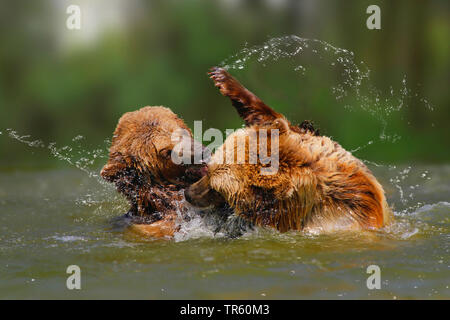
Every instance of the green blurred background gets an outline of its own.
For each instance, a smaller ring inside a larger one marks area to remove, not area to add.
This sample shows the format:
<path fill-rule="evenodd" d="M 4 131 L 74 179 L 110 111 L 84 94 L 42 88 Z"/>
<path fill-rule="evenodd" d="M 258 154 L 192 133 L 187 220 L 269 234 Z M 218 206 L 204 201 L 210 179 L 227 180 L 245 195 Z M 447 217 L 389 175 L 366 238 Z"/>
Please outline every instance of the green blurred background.
<path fill-rule="evenodd" d="M 354 153 L 360 158 L 382 163 L 423 163 L 450 162 L 449 108 L 450 52 L 450 1 L 379 1 L 277 0 L 255 1 L 245 0 L 199 1 L 82 0 L 60 1 L 0 1 L 0 164 L 0 168 L 24 168 L 62 166 L 67 165 L 51 156 L 46 148 L 32 148 L 9 137 L 7 129 L 15 130 L 21 135 L 30 135 L 29 141 L 40 139 L 46 144 L 54 142 L 59 146 L 71 145 L 75 136 L 82 135 L 84 149 L 106 148 L 105 139 L 109 139 L 121 114 L 146 105 L 165 105 L 175 111 L 193 128 L 193 120 L 203 120 L 203 128 L 215 127 L 221 129 L 241 127 L 242 123 L 227 100 L 221 96 L 206 75 L 208 68 L 218 64 L 247 46 L 260 45 L 272 37 L 291 35 L 323 40 L 335 46 L 354 52 L 356 62 L 362 60 L 371 71 L 370 83 L 389 99 L 395 101 L 397 94 L 390 95 L 390 91 L 401 92 L 404 76 L 410 92 L 401 110 L 391 115 L 378 114 L 388 122 L 385 133 L 389 138 L 381 139 L 382 125 L 380 118 L 360 109 L 344 108 L 354 97 L 347 97 L 347 101 L 337 101 L 330 88 L 341 80 L 318 59 L 301 60 L 307 71 L 301 78 L 294 70 L 289 60 L 264 65 L 255 63 L 241 70 L 231 70 L 245 85 L 294 122 L 311 119 L 320 127 L 322 133 L 331 136 L 349 150 L 360 149 Z M 66 8 L 71 4 L 80 5 L 82 17 L 81 30 L 67 30 L 66 25 Z M 381 30 L 367 30 L 366 25 L 366 7 L 375 3 L 381 7 Z"/>

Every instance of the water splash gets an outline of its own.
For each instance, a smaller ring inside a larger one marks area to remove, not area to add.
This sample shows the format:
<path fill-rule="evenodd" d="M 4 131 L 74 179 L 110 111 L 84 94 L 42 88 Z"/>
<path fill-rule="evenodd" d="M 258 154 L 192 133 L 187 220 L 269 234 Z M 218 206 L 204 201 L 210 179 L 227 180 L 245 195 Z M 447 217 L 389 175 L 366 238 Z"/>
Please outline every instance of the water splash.
<path fill-rule="evenodd" d="M 379 121 L 381 125 L 381 130 L 376 140 L 372 139 L 364 146 L 356 148 L 354 152 L 358 151 L 373 144 L 377 141 L 384 141 L 394 143 L 401 139 L 401 135 L 393 134 L 387 134 L 389 119 L 405 107 L 409 98 L 414 97 L 418 99 L 427 110 L 433 111 L 434 107 L 425 97 L 419 97 L 418 93 L 413 94 L 407 83 L 407 76 L 403 77 L 400 88 L 396 90 L 391 86 L 387 95 L 373 85 L 370 77 L 371 71 L 363 61 L 357 61 L 354 52 L 334 46 L 322 40 L 304 38 L 294 35 L 290 35 L 270 39 L 263 44 L 250 47 L 245 46 L 242 50 L 221 62 L 221 66 L 227 69 L 236 69 L 241 70 L 255 64 L 265 67 L 270 63 L 276 63 L 282 60 L 294 63 L 293 69 L 301 76 L 308 76 L 306 57 L 311 55 L 318 58 L 323 66 L 328 66 L 328 72 L 333 75 L 337 73 L 340 82 L 331 86 L 330 90 L 337 100 L 344 104 L 344 109 L 350 111 L 356 108 L 360 108 Z M 350 103 L 345 100 L 350 97 L 357 101 Z"/>
<path fill-rule="evenodd" d="M 86 173 L 90 177 L 97 178 L 99 183 L 104 184 L 104 182 L 100 179 L 96 165 L 96 161 L 99 159 L 106 159 L 108 155 L 108 147 L 110 143 L 110 140 L 105 140 L 105 146 L 90 150 L 89 150 L 80 143 L 84 138 L 83 136 L 79 135 L 72 139 L 73 144 L 60 147 L 54 142 L 46 144 L 40 139 L 33 140 L 30 135 L 22 135 L 12 129 L 8 128 L 6 131 L 9 137 L 26 145 L 33 148 L 41 148 L 48 149 L 51 155 L 57 159 L 66 162 L 72 166 Z"/>
<path fill-rule="evenodd" d="M 177 242 L 186 241 L 186 240 L 202 238 L 209 238 L 220 237 L 220 234 L 216 234 L 212 228 L 206 224 L 204 219 L 192 208 L 183 214 L 184 217 L 179 216 L 180 228 L 174 235 L 174 240 Z M 185 219 L 187 215 L 188 219 Z"/>
<path fill-rule="evenodd" d="M 416 200 L 416 192 L 420 192 L 421 187 L 432 179 L 430 172 L 427 170 L 423 170 L 419 168 L 413 171 L 413 166 L 407 166 L 406 168 L 400 169 L 394 177 L 390 178 L 390 182 L 398 191 L 398 195 L 399 203 L 402 207 L 395 211 L 396 216 L 402 216 L 411 214 L 417 211 L 422 207 L 426 205 L 425 203 Z"/>
<path fill-rule="evenodd" d="M 90 190 L 87 186 L 86 194 L 78 197 L 74 200 L 77 206 L 84 207 L 94 207 L 94 215 L 106 215 L 104 208 L 108 208 L 115 212 L 126 212 L 127 208 L 122 197 L 116 193 L 113 186 L 101 178 L 99 174 L 99 167 L 105 163 L 108 156 L 108 151 L 110 143 L 109 139 L 104 139 L 104 144 L 93 149 L 90 149 L 83 144 L 85 140 L 84 136 L 78 135 L 71 139 L 71 144 L 59 146 L 54 142 L 46 143 L 39 139 L 34 139 L 29 135 L 23 135 L 12 129 L 8 128 L 6 131 L 9 137 L 32 148 L 46 149 L 52 157 L 68 164 L 72 167 L 85 173 L 90 179 L 94 179 L 97 183 L 97 187 Z"/>
<path fill-rule="evenodd" d="M 20 135 L 15 131 L 9 128 L 5 130 L 8 132 L 9 137 L 13 138 L 14 139 L 31 147 L 36 148 L 44 148 L 45 146 L 45 144 L 40 140 L 34 140 L 30 141 L 31 136 L 29 135 Z"/>

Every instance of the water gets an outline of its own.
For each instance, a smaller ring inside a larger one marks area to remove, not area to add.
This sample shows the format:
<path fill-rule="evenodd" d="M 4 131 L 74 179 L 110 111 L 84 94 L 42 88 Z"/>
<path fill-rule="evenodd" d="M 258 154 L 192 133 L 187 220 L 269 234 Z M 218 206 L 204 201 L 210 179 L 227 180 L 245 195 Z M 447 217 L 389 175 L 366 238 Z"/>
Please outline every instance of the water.
<path fill-rule="evenodd" d="M 448 198 L 450 190 L 450 165 L 419 167 L 417 171 L 427 171 L 431 179 L 425 181 L 419 176 L 403 180 L 403 188 L 419 184 L 414 190 L 414 198 L 404 205 L 396 188 L 389 188 L 390 170 L 374 167 L 375 173 L 388 188 L 388 199 L 398 207 L 395 225 L 379 232 L 324 235 L 307 235 L 295 232 L 283 234 L 266 230 L 257 230 L 238 239 L 215 237 L 204 228 L 191 226 L 192 237 L 180 237 L 177 241 L 152 240 L 135 237 L 114 226 L 111 220 L 127 210 L 127 203 L 117 196 L 113 189 L 104 187 L 81 171 L 72 169 L 31 172 L 0 172 L 0 275 L 0 298 L 134 298 L 143 299 L 166 298 L 266 298 L 270 299 L 329 298 L 384 298 L 388 299 L 421 298 L 450 298 L 449 241 L 450 203 L 443 200 Z M 74 264 L 80 266 L 82 273 L 82 290 L 66 290 L 66 267 Z M 366 286 L 366 268 L 373 263 L 381 267 L 382 290 L 368 290 Z M 418 202 L 423 203 L 417 209 L 403 210 Z"/>
<path fill-rule="evenodd" d="M 145 239 L 129 233 L 113 220 L 128 210 L 127 202 L 111 186 L 100 179 L 98 174 L 107 157 L 108 139 L 102 146 L 87 147 L 89 138 L 76 136 L 65 146 L 45 142 L 9 129 L 0 128 L 0 138 L 22 143 L 25 148 L 39 148 L 66 164 L 66 169 L 31 171 L 0 171 L 0 299 L 23 298 L 104 298 L 173 299 L 245 299 L 380 298 L 389 299 L 428 298 L 449 299 L 450 165 L 382 165 L 363 159 L 373 171 L 385 188 L 389 202 L 395 210 L 395 224 L 376 232 L 340 233 L 328 235 L 316 235 L 293 232 L 281 234 L 275 231 L 258 229 L 236 239 L 229 239 L 213 232 L 198 218 L 184 224 L 173 241 Z M 263 66 L 285 60 L 294 62 L 293 69 L 301 77 L 307 77 L 310 68 L 306 62 L 297 59 L 306 54 L 318 57 L 322 64 L 340 73 L 339 83 L 329 88 L 336 96 L 337 106 L 345 109 L 360 108 L 380 121 L 380 136 L 352 150 L 357 156 L 359 150 L 372 146 L 375 140 L 396 143 L 401 137 L 389 129 L 389 118 L 406 105 L 407 98 L 414 94 L 404 77 L 399 90 L 391 89 L 387 96 L 372 86 L 369 69 L 361 62 L 356 62 L 354 54 L 321 41 L 291 36 L 271 39 L 262 45 L 245 49 L 221 63 L 231 69 L 243 69 L 254 63 Z M 82 275 L 82 289 L 69 291 L 66 287 L 68 265 L 79 265 Z M 381 290 L 369 290 L 366 285 L 368 265 L 378 265 L 381 270 Z M 423 106 L 432 113 L 433 106 L 422 97 Z M 351 104 L 345 99 L 353 96 Z"/>

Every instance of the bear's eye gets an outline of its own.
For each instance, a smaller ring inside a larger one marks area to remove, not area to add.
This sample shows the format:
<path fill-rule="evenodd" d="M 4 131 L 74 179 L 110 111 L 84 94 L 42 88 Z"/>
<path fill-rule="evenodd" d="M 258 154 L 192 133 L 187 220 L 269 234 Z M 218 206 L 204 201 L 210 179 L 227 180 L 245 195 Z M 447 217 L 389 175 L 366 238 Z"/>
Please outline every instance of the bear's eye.
<path fill-rule="evenodd" d="M 166 149 L 164 149 L 160 151 L 160 155 L 165 159 L 170 159 L 171 157 L 172 149 L 168 148 Z"/>

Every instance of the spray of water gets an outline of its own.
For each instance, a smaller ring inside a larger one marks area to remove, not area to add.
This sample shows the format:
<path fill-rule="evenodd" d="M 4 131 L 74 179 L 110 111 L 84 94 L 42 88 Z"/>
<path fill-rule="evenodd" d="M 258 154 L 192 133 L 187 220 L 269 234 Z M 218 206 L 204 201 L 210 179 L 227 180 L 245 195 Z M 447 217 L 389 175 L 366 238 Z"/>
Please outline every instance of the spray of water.
<path fill-rule="evenodd" d="M 39 139 L 34 139 L 29 135 L 22 135 L 16 131 L 10 128 L 5 130 L 9 137 L 31 148 L 40 148 L 48 151 L 51 156 L 86 174 L 91 179 L 95 180 L 98 187 L 91 190 L 86 190 L 86 194 L 79 197 L 74 200 L 77 206 L 90 207 L 95 207 L 94 215 L 105 215 L 104 210 L 105 207 L 119 212 L 126 212 L 127 209 L 121 196 L 114 192 L 114 187 L 102 179 L 99 174 L 99 167 L 105 163 L 108 156 L 108 150 L 110 143 L 109 139 L 104 139 L 104 145 L 91 149 L 82 144 L 86 139 L 81 135 L 74 137 L 69 145 L 59 146 L 54 142 L 46 143 Z"/>
<path fill-rule="evenodd" d="M 97 171 L 93 169 L 95 163 L 97 159 L 103 159 L 107 158 L 107 147 L 102 147 L 91 150 L 85 149 L 80 143 L 84 138 L 83 136 L 79 135 L 72 139 L 73 144 L 60 147 L 54 142 L 46 144 L 41 140 L 32 140 L 31 135 L 20 135 L 17 131 L 8 128 L 6 131 L 9 137 L 26 145 L 33 148 L 41 148 L 48 149 L 51 155 L 57 159 L 66 162 L 70 165 L 86 173 L 89 177 L 96 178 L 99 183 L 103 184 L 105 183 L 101 180 Z M 109 140 L 105 140 L 105 144 L 109 144 Z"/>
<path fill-rule="evenodd" d="M 306 76 L 308 68 L 301 64 L 303 56 L 312 55 L 320 59 L 322 64 L 328 65 L 330 74 L 339 73 L 341 82 L 330 88 L 337 101 L 341 101 L 350 96 L 356 99 L 356 105 L 344 104 L 344 108 L 349 110 L 360 108 L 378 120 L 382 126 L 378 139 L 382 141 L 386 140 L 394 143 L 400 139 L 400 135 L 386 135 L 388 120 L 391 116 L 405 107 L 408 99 L 413 96 L 420 99 L 425 108 L 432 111 L 434 108 L 428 100 L 415 94 L 408 88 L 406 74 L 401 82 L 401 87 L 397 92 L 391 85 L 389 94 L 385 95 L 373 85 L 370 76 L 371 72 L 367 65 L 362 61 L 357 62 L 354 53 L 348 50 L 336 47 L 322 40 L 304 38 L 292 35 L 270 39 L 261 45 L 249 47 L 245 46 L 242 50 L 221 62 L 221 66 L 227 69 L 243 69 L 252 64 L 259 64 L 263 66 L 283 60 L 289 60 L 295 62 L 294 70 L 298 72 L 299 76 Z M 360 150 L 373 144 L 375 141 L 370 141 L 359 147 L 353 151 Z"/>

